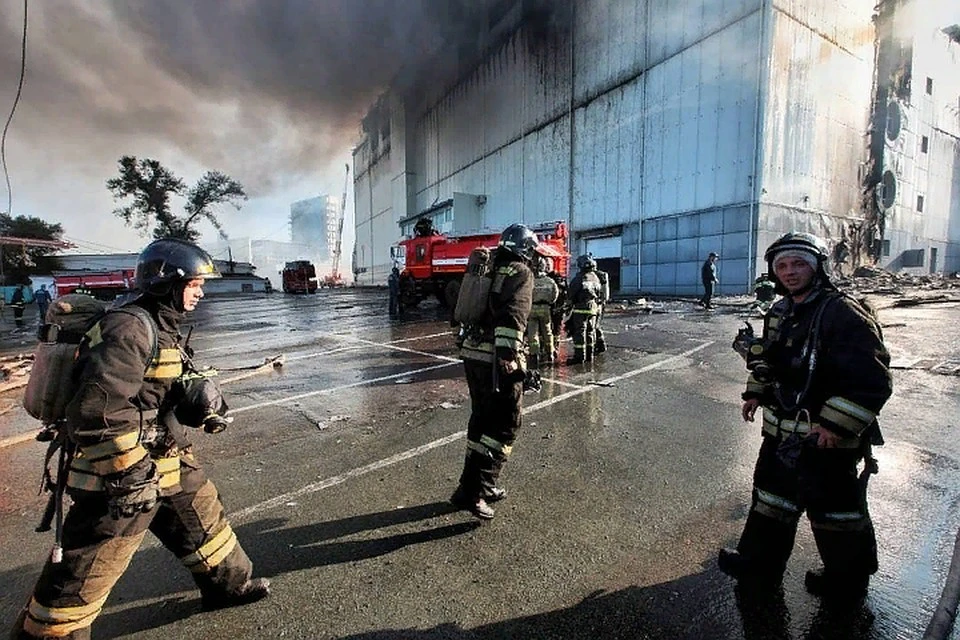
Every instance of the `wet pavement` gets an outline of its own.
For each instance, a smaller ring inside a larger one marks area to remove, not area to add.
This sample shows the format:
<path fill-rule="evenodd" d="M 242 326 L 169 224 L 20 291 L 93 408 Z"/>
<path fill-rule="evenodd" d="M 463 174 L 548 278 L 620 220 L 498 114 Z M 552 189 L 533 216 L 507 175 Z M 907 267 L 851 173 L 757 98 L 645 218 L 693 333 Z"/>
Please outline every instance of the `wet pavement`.
<path fill-rule="evenodd" d="M 223 497 L 239 537 L 257 569 L 274 583 L 274 596 L 249 607 L 203 614 L 189 574 L 150 538 L 121 580 L 94 628 L 96 638 L 349 638 L 353 640 L 532 638 L 879 639 L 920 638 L 939 597 L 960 521 L 959 378 L 916 368 L 895 370 L 895 395 L 880 416 L 888 445 L 875 451 L 882 469 L 870 484 L 871 509 L 877 528 L 882 563 L 864 606 L 848 612 L 825 611 L 803 588 L 803 572 L 818 565 L 815 546 L 804 519 L 781 593 L 743 593 L 715 567 L 716 549 L 736 542 L 746 514 L 760 429 L 738 418 L 744 366 L 729 345 L 746 311 L 742 299 L 721 300 L 717 312 L 703 311 L 686 302 L 669 302 L 650 315 L 633 305 L 611 305 L 605 322 L 610 348 L 593 366 L 550 369 L 542 393 L 524 396 L 524 425 L 501 480 L 510 494 L 489 524 L 452 510 L 446 502 L 460 474 L 469 399 L 444 312 L 429 303 L 398 321 L 388 319 L 384 291 L 340 290 L 305 296 L 271 295 L 205 299 L 194 317 L 193 345 L 201 362 L 226 369 L 253 365 L 282 352 L 287 360 L 283 370 L 240 380 L 225 387 L 236 420 L 224 434 L 195 434 L 196 450 Z M 51 543 L 51 535 L 32 533 L 45 499 L 36 496 L 43 448 L 33 442 L 12 443 L 37 427 L 19 408 L 0 416 L 0 620 L 9 621 L 28 593 Z M 896 361 L 960 360 L 956 303 L 881 310 L 888 344 Z M 30 340 L 0 325 L 3 353 L 29 348 Z"/>

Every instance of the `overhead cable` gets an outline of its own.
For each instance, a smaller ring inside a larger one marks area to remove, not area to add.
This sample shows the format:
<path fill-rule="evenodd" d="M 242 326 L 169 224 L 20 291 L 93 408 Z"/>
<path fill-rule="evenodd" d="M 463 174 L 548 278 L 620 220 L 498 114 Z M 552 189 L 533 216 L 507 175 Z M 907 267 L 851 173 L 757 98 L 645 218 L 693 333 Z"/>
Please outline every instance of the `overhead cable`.
<path fill-rule="evenodd" d="M 24 7 L 21 52 L 21 60 L 19 82 L 14 102 L 0 138 L 0 157 L 5 175 L 6 185 L 8 193 L 8 205 L 6 211 L 7 215 L 12 215 L 12 191 L 6 157 L 5 146 L 8 130 L 17 108 L 21 95 L 25 76 L 27 37 L 27 18 L 28 0 L 23 0 Z"/>

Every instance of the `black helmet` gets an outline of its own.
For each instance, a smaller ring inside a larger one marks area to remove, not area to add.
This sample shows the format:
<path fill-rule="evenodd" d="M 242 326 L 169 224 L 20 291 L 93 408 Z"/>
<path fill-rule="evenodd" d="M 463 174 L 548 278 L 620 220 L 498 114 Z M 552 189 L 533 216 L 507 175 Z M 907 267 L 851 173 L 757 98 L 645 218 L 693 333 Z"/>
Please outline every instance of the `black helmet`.
<path fill-rule="evenodd" d="M 815 284 L 818 279 L 821 284 L 831 286 L 829 279 L 829 268 L 827 246 L 819 237 L 809 233 L 792 231 L 785 234 L 772 243 L 765 252 L 764 257 L 768 265 L 768 273 L 775 284 L 777 292 L 786 295 L 787 291 L 776 276 L 774 268 L 774 262 L 777 256 L 786 251 L 807 253 L 816 260 L 816 273 Z"/>
<path fill-rule="evenodd" d="M 538 241 L 535 234 L 526 226 L 522 224 L 512 224 L 505 229 L 502 233 L 497 246 L 503 248 L 528 262 L 532 260 L 538 245 Z"/>
<path fill-rule="evenodd" d="M 597 265 L 594 259 L 591 254 L 585 254 L 578 257 L 577 261 L 577 265 L 578 269 L 585 271 L 591 271 L 596 270 Z"/>
<path fill-rule="evenodd" d="M 135 274 L 135 288 L 141 292 L 153 295 L 162 295 L 169 291 L 172 284 L 179 281 L 186 281 L 198 278 L 220 278 L 221 274 L 217 270 L 211 257 L 207 252 L 193 244 L 179 239 L 168 238 L 154 241 L 145 248 L 139 256 Z"/>

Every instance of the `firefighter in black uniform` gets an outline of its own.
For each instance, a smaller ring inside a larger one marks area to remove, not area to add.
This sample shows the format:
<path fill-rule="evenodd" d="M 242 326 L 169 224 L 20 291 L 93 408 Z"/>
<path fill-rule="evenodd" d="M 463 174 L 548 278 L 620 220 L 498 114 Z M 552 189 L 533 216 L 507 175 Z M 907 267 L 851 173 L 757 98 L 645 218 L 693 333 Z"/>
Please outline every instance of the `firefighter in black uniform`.
<path fill-rule="evenodd" d="M 596 263 L 590 255 L 582 255 L 577 259 L 578 272 L 570 284 L 566 304 L 572 310 L 568 322 L 574 345 L 574 355 L 566 361 L 568 365 L 579 364 L 593 359 L 596 328 L 596 320 L 603 294 L 603 286 L 596 272 Z"/>
<path fill-rule="evenodd" d="M 176 389 L 186 356 L 180 344 L 179 328 L 185 312 L 192 311 L 202 297 L 203 280 L 219 276 L 208 254 L 190 243 L 169 239 L 154 241 L 140 254 L 136 271 L 137 298 L 131 303 L 148 312 L 109 311 L 84 337 L 75 371 L 79 387 L 67 408 L 65 447 L 74 452 L 65 481 L 73 503 L 63 522 L 62 557 L 48 558 L 32 596 L 13 630 L 13 638 L 90 638 L 90 627 L 149 529 L 190 571 L 201 593 L 202 608 L 209 610 L 249 603 L 269 594 L 268 580 L 251 578 L 252 566 L 225 516 L 216 488 L 206 477 L 192 453 L 183 424 L 177 418 L 184 406 Z"/>
<path fill-rule="evenodd" d="M 888 356 L 875 315 L 862 304 L 838 291 L 828 279 L 826 246 L 814 235 L 792 232 L 775 241 L 764 254 L 778 292 L 784 295 L 765 316 L 763 338 L 753 339 L 744 352 L 750 372 L 741 413 L 745 421 L 753 421 L 758 408 L 762 406 L 763 440 L 755 470 L 752 506 L 736 550 L 720 550 L 719 569 L 747 584 L 775 585 L 780 582 L 792 549 L 800 515 L 807 512 L 824 568 L 806 573 L 806 589 L 830 603 L 855 603 L 865 594 L 870 576 L 878 570 L 876 540 L 866 501 L 866 481 L 877 470 L 869 447 L 882 443 L 876 416 L 893 391 Z M 858 478 L 857 466 L 864 459 L 865 469 Z"/>
<path fill-rule="evenodd" d="M 522 385 L 526 370 L 524 343 L 527 322 L 532 306 L 534 276 L 529 265 L 533 259 L 537 246 L 536 235 L 524 225 L 514 224 L 503 230 L 492 266 L 493 279 L 489 297 L 489 318 L 476 327 L 469 328 L 460 348 L 471 398 L 471 412 L 467 433 L 467 450 L 459 485 L 451 498 L 452 504 L 482 519 L 491 519 L 495 514 L 489 503 L 505 498 L 506 492 L 496 484 L 503 465 L 511 450 L 521 423 Z"/>

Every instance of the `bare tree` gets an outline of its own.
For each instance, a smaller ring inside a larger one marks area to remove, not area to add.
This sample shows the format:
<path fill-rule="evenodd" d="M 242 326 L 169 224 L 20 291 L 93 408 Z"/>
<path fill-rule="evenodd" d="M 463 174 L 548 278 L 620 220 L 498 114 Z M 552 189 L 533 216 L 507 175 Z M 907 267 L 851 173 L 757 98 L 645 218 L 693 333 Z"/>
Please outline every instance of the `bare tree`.
<path fill-rule="evenodd" d="M 223 231 L 214 209 L 217 204 L 227 203 L 238 209 L 247 197 L 241 184 L 221 172 L 209 171 L 192 187 L 187 189 L 185 182 L 157 161 L 149 158 L 139 159 L 133 156 L 123 156 L 119 161 L 119 176 L 108 180 L 106 185 L 116 200 L 133 199 L 130 203 L 113 211 L 116 215 L 145 235 L 153 228 L 152 236 L 156 239 L 173 237 L 195 242 L 200 236 L 200 232 L 195 225 L 202 219 L 208 220 L 222 235 Z M 178 216 L 171 212 L 170 199 L 172 195 L 185 196 L 185 217 Z"/>

